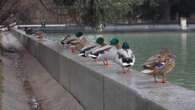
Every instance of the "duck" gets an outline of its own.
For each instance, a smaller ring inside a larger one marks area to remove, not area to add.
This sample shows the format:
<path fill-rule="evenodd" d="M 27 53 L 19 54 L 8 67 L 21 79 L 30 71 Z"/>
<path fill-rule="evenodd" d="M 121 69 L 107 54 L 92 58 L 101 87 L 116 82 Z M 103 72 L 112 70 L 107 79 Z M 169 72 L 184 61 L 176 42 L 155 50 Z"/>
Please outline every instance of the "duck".
<path fill-rule="evenodd" d="M 120 48 L 119 41 L 117 38 L 112 38 L 109 45 L 102 46 L 101 48 L 95 49 L 95 50 L 91 52 L 89 56 L 96 60 L 96 62 L 101 61 L 102 61 L 104 65 L 109 66 L 111 66 L 109 62 L 110 61 L 112 61 L 116 59 L 117 55 L 117 50 Z"/>
<path fill-rule="evenodd" d="M 96 43 L 94 45 L 94 43 L 84 46 L 81 50 L 80 48 L 80 52 L 79 56 L 85 57 L 89 57 L 87 56 L 93 51 L 106 45 L 104 41 L 104 38 L 103 37 L 99 37 L 96 39 Z"/>
<path fill-rule="evenodd" d="M 68 35 L 70 34 L 66 35 L 65 36 L 63 39 L 63 41 L 62 39 L 60 43 L 63 45 L 67 45 L 70 46 L 71 45 L 75 45 L 78 41 L 79 43 L 78 39 L 79 41 L 79 37 L 83 36 L 83 33 L 82 32 L 78 32 L 73 35 Z"/>
<path fill-rule="evenodd" d="M 71 36 L 72 37 L 67 37 L 63 38 L 66 40 L 62 40 L 61 43 L 63 45 L 67 45 L 71 51 L 72 53 L 76 53 L 75 52 L 80 50 L 81 49 L 85 46 L 89 44 L 89 41 L 86 39 L 84 34 L 82 33 L 84 32 L 77 32 L 76 34 L 75 32 L 75 37 Z"/>
<path fill-rule="evenodd" d="M 118 50 L 117 55 L 118 53 L 118 56 L 115 62 L 118 64 L 122 67 L 122 73 L 128 73 L 131 67 L 134 66 L 135 62 L 135 56 L 133 52 L 130 48 L 128 43 L 127 42 L 123 42 L 122 47 L 122 48 Z"/>
<path fill-rule="evenodd" d="M 64 35 L 66 36 L 60 41 L 60 44 L 64 46 L 65 45 L 69 43 L 67 42 L 71 39 L 71 35 L 69 33 L 68 35 Z"/>
<path fill-rule="evenodd" d="M 148 74 L 153 75 L 154 81 L 154 82 L 158 82 L 165 83 L 167 82 L 166 79 L 167 74 L 171 72 L 175 66 L 176 56 L 177 55 L 175 55 L 168 49 L 160 49 L 162 50 L 158 53 L 152 56 L 148 59 L 145 61 L 143 66 L 144 70 L 141 72 L 146 73 L 150 73 Z M 156 80 L 158 79 L 156 78 L 160 76 L 161 78 L 162 76 L 161 81 Z"/>

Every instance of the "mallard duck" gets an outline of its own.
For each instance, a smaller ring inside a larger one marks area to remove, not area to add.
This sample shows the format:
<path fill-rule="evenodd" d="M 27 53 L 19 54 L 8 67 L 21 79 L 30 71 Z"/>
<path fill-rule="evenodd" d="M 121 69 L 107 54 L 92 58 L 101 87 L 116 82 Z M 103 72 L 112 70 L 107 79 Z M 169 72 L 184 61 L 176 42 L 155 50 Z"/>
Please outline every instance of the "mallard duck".
<path fill-rule="evenodd" d="M 132 67 L 134 65 L 135 61 L 135 55 L 134 55 L 132 50 L 130 48 L 128 43 L 126 42 L 124 42 L 121 49 L 119 49 L 117 53 L 118 55 L 118 57 L 115 62 L 120 65 L 123 69 L 123 71 L 121 72 L 125 73 L 129 72 L 130 67 Z"/>
<path fill-rule="evenodd" d="M 75 35 L 75 37 L 70 37 L 64 42 L 63 43 L 64 45 L 68 45 L 71 50 L 73 53 L 80 50 L 80 49 L 89 44 L 88 40 L 86 39 L 82 32 L 77 32 Z"/>
<path fill-rule="evenodd" d="M 151 57 L 147 60 L 146 61 L 143 66 L 145 70 L 141 72 L 152 74 L 150 75 L 153 75 L 154 79 L 155 82 L 159 82 L 157 80 L 157 76 L 161 76 L 162 78 L 161 82 L 164 83 L 166 82 L 166 79 L 165 78 L 168 73 L 174 68 L 175 64 L 175 60 L 176 56 L 173 54 L 167 49 L 162 49 L 160 52 L 155 55 Z"/>
<path fill-rule="evenodd" d="M 80 50 L 80 54 L 78 55 L 85 57 L 86 57 L 93 51 L 106 45 L 104 42 L 104 38 L 102 37 L 98 37 L 96 40 L 96 44 L 90 44 L 85 46 Z"/>
<path fill-rule="evenodd" d="M 68 35 L 64 37 L 64 38 L 61 42 L 61 44 L 71 46 L 71 45 L 75 45 L 80 42 L 79 39 L 82 35 L 83 37 L 83 33 L 81 32 L 77 32 L 76 34 L 75 32 L 75 37 L 73 36 Z"/>
<path fill-rule="evenodd" d="M 103 61 L 104 65 L 110 66 L 109 65 L 109 60 L 114 60 L 117 56 L 117 52 L 120 47 L 119 42 L 120 41 L 116 38 L 114 38 L 110 41 L 110 45 L 106 45 L 91 52 L 91 54 L 89 56 L 93 57 L 92 58 L 97 60 L 98 61 Z"/>
<path fill-rule="evenodd" d="M 69 35 L 64 35 L 66 36 L 62 39 L 64 40 L 61 40 L 60 44 L 61 42 L 61 46 L 62 44 L 63 46 L 67 44 L 67 42 L 71 39 L 71 35 L 67 34 Z"/>

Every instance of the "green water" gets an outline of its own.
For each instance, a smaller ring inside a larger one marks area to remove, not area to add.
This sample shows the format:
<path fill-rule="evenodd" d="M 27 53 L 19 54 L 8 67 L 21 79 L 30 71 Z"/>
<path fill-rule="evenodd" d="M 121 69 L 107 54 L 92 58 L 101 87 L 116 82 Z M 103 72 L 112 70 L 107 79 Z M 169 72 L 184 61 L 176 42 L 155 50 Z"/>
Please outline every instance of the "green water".
<path fill-rule="evenodd" d="M 167 79 L 173 83 L 191 89 L 195 90 L 195 33 L 130 33 L 126 34 L 104 34 L 105 40 L 108 42 L 112 37 L 116 37 L 119 38 L 120 42 L 127 41 L 134 52 L 136 56 L 136 64 L 133 68 L 140 71 L 142 70 L 141 64 L 149 57 L 157 52 L 162 48 L 167 48 L 171 49 L 173 53 L 177 56 L 176 61 L 176 66 L 173 71 L 169 74 L 168 73 Z M 63 34 L 49 34 L 48 38 L 54 41 L 60 41 L 61 38 L 62 40 Z M 88 39 L 94 41 L 97 36 L 92 35 L 88 35 Z"/>

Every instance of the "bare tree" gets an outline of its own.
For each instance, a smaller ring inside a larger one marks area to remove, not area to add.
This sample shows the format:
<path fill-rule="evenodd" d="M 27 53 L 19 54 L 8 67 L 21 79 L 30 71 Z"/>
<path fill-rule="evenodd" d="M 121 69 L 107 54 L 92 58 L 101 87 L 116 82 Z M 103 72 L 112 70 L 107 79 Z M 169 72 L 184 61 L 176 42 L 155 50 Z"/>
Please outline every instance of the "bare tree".
<path fill-rule="evenodd" d="M 21 0 L 1 0 L 0 3 L 0 24 L 5 24 L 10 21 L 6 21 L 7 19 L 14 16 L 17 11 L 17 6 L 18 8 L 19 2 Z"/>

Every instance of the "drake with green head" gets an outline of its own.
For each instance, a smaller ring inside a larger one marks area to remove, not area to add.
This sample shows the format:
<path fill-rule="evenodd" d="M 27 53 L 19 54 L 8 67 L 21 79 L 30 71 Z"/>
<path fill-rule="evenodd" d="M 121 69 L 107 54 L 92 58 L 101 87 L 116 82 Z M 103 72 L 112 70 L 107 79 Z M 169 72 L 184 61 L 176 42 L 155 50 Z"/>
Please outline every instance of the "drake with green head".
<path fill-rule="evenodd" d="M 95 44 L 91 44 L 87 45 L 80 50 L 80 54 L 78 55 L 85 57 L 86 57 L 94 50 L 102 47 L 106 45 L 104 41 L 104 38 L 103 37 L 99 37 L 96 39 L 96 43 Z"/>
<path fill-rule="evenodd" d="M 117 38 L 112 38 L 110 42 L 110 45 L 106 45 L 102 47 L 97 49 L 90 54 L 90 56 L 94 59 L 98 60 L 99 61 L 103 61 L 104 65 L 109 65 L 109 60 L 113 60 L 116 59 L 117 55 L 117 50 L 120 48 L 119 41 Z"/>
<path fill-rule="evenodd" d="M 123 68 L 123 71 L 121 72 L 125 73 L 129 72 L 130 67 L 132 67 L 134 65 L 135 61 L 135 55 L 134 55 L 132 50 L 130 48 L 128 43 L 127 42 L 123 42 L 122 47 L 122 48 L 118 50 L 117 55 L 118 53 L 118 58 L 116 62 Z"/>

